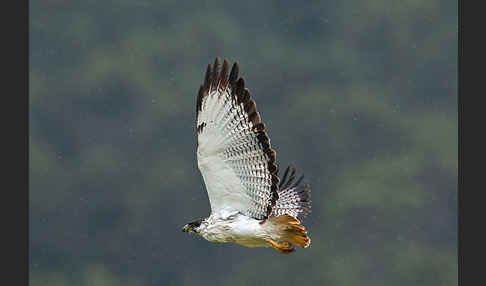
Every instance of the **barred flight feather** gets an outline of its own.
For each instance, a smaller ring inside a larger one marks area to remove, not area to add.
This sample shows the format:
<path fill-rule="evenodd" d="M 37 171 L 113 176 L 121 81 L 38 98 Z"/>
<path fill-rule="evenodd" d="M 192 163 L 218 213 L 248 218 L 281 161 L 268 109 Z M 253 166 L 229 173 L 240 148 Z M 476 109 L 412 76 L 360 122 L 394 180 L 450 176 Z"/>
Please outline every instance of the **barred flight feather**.
<path fill-rule="evenodd" d="M 235 63 L 229 73 L 229 64 L 225 59 L 221 67 L 218 57 L 213 65 L 208 65 L 204 82 L 199 91 L 196 106 L 196 130 L 198 137 L 198 145 L 197 150 L 198 166 L 205 182 L 211 206 L 212 212 L 225 208 L 231 208 L 257 219 L 265 219 L 269 217 L 278 199 L 278 187 L 279 179 L 277 175 L 278 167 L 275 163 L 275 152 L 272 148 L 263 123 L 248 89 L 246 89 L 244 80 L 238 77 L 239 66 Z"/>
<path fill-rule="evenodd" d="M 286 170 L 279 186 L 278 195 L 279 193 L 279 198 L 276 203 L 275 207 L 272 210 L 271 216 L 274 217 L 285 214 L 288 214 L 297 218 L 302 219 L 311 212 L 310 188 L 308 184 L 299 185 L 303 179 L 303 174 L 293 185 L 292 183 L 294 180 L 296 171 L 294 167 L 292 167 L 292 172 L 289 178 L 287 178 L 290 169 L 290 165 Z"/>

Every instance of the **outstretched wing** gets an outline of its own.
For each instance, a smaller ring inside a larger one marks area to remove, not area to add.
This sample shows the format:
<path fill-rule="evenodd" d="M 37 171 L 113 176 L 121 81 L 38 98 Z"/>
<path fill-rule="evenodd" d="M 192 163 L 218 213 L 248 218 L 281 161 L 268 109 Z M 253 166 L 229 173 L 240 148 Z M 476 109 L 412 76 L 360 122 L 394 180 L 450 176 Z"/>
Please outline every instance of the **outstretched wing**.
<path fill-rule="evenodd" d="M 196 125 L 198 146 L 197 151 L 198 166 L 205 183 L 213 213 L 225 208 L 236 210 L 257 219 L 265 219 L 272 213 L 272 209 L 278 198 L 277 190 L 279 181 L 277 174 L 278 168 L 275 162 L 276 152 L 270 147 L 270 141 L 265 131 L 265 125 L 261 121 L 254 102 L 245 86 L 242 78 L 237 79 L 238 75 L 238 64 L 234 64 L 230 73 L 228 61 L 224 60 L 223 65 L 217 57 L 214 65 L 208 65 L 204 83 L 200 88 L 197 98 L 196 115 Z"/>

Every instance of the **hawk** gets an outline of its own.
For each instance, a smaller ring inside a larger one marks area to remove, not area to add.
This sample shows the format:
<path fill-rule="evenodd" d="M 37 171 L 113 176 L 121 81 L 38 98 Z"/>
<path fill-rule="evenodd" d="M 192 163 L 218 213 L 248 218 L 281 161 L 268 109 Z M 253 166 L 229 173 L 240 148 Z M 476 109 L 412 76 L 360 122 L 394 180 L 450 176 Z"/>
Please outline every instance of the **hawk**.
<path fill-rule="evenodd" d="M 182 231 L 195 233 L 212 242 L 232 242 L 248 247 L 272 247 L 285 255 L 294 251 L 294 245 L 305 248 L 309 246 L 310 242 L 307 232 L 301 221 L 310 211 L 311 205 L 309 184 L 301 184 L 303 175 L 295 181 L 296 171 L 294 167 L 287 167 L 281 181 L 277 175 L 276 152 L 272 147 L 259 113 L 243 78 L 238 78 L 239 65 L 235 63 L 229 71 L 229 62 L 225 59 L 222 64 L 217 57 L 213 65 L 208 65 L 203 85 L 201 85 L 197 97 L 196 106 L 197 162 L 205 184 L 211 207 L 211 213 L 209 217 L 196 220 L 185 225 Z"/>

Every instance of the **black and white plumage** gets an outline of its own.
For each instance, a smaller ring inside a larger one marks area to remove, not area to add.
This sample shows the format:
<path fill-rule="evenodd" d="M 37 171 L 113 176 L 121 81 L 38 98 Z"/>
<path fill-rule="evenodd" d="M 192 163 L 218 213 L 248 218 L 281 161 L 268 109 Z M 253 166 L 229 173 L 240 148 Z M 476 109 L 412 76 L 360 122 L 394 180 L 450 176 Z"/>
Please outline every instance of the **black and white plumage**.
<path fill-rule="evenodd" d="M 271 216 L 274 217 L 281 215 L 288 214 L 297 218 L 302 219 L 309 213 L 311 208 L 310 193 L 310 187 L 306 184 L 300 184 L 304 178 L 303 174 L 294 184 L 296 169 L 292 167 L 292 171 L 289 177 L 288 176 L 290 167 L 288 167 L 284 174 L 278 189 L 278 193 L 279 197 L 274 208 L 273 207 Z"/>
<path fill-rule="evenodd" d="M 273 247 L 283 253 L 290 253 L 293 249 L 292 244 L 307 247 L 310 241 L 304 228 L 298 221 L 310 212 L 310 189 L 308 185 L 300 185 L 303 175 L 295 182 L 295 167 L 289 175 L 290 166 L 286 170 L 281 183 L 277 175 L 276 152 L 272 147 L 256 105 L 245 85 L 243 78 L 238 78 L 239 66 L 235 63 L 230 71 L 228 63 L 225 59 L 222 65 L 217 57 L 213 65 L 208 65 L 204 81 L 199 90 L 196 103 L 197 162 L 206 186 L 211 206 L 211 214 L 208 218 L 198 220 L 185 226 L 184 231 L 194 231 L 210 241 L 221 242 L 233 242 L 250 247 Z"/>

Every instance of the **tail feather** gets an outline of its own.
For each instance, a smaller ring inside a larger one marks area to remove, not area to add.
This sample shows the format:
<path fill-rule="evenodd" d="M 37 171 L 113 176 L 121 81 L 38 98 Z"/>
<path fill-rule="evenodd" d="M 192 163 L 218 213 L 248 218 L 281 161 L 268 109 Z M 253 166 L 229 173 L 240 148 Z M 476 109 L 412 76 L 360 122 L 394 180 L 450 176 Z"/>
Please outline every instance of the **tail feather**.
<path fill-rule="evenodd" d="M 270 218 L 270 222 L 277 227 L 280 236 L 279 240 L 281 241 L 288 242 L 294 245 L 305 248 L 309 246 L 310 242 L 310 238 L 307 236 L 307 232 L 304 226 L 301 225 L 298 219 L 288 214 L 284 214 L 277 217 Z"/>
<path fill-rule="evenodd" d="M 280 215 L 287 214 L 297 218 L 302 219 L 309 213 L 311 212 L 310 187 L 308 184 L 300 184 L 304 177 L 303 175 L 293 184 L 292 184 L 296 177 L 296 170 L 293 166 L 289 177 L 289 171 L 291 167 L 290 166 L 286 169 L 279 186 L 278 193 L 279 197 L 274 207 L 273 206 L 271 217 L 276 217 Z"/>

